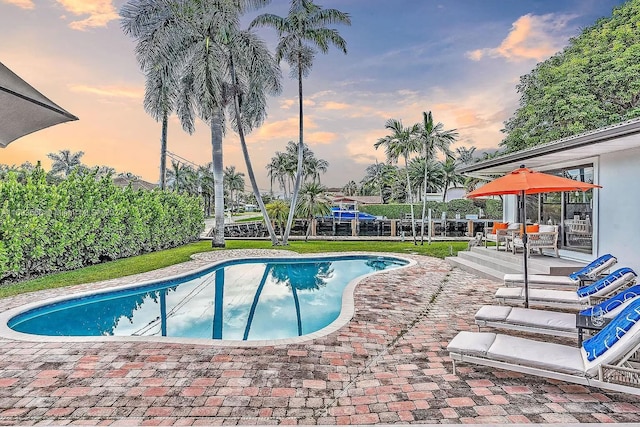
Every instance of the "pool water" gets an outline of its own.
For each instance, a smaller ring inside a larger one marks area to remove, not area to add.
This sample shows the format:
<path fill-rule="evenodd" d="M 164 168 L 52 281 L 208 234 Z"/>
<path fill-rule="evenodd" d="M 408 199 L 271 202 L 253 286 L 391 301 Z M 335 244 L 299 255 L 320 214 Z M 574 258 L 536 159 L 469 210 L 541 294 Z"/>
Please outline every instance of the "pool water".
<path fill-rule="evenodd" d="M 341 312 L 343 290 L 353 279 L 374 272 L 407 265 L 407 261 L 389 257 L 349 256 L 327 258 L 237 260 L 225 262 L 207 270 L 180 278 L 149 285 L 76 298 L 36 308 L 13 317 L 7 324 L 12 329 L 22 333 L 51 336 L 155 336 L 201 338 L 224 340 L 269 340 L 301 336 L 320 330 L 335 320 Z"/>

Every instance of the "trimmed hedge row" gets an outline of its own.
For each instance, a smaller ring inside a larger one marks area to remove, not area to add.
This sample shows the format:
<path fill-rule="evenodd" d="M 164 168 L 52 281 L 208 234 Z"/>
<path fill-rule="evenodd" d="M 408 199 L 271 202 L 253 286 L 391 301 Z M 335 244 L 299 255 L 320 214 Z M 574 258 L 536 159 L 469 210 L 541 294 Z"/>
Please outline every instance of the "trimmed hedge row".
<path fill-rule="evenodd" d="M 448 217 L 453 218 L 457 212 L 463 219 L 466 215 L 479 214 L 481 208 L 483 210 L 485 218 L 498 219 L 502 219 L 503 215 L 502 201 L 493 199 L 481 200 L 458 199 L 446 202 L 427 201 L 426 208 L 432 210 L 432 218 L 439 219 L 444 211 Z M 360 211 L 377 216 L 384 216 L 390 219 L 404 219 L 406 215 L 410 214 L 410 204 L 381 204 L 379 205 L 365 205 L 360 207 Z M 422 210 L 422 204 L 414 204 L 414 213 L 416 218 L 421 218 Z"/>
<path fill-rule="evenodd" d="M 56 185 L 47 184 L 44 171 L 37 167 L 21 183 L 15 174 L 11 173 L 6 180 L 0 181 L 0 281 L 25 278 L 31 275 L 74 269 L 96 263 L 182 245 L 196 239 L 203 228 L 204 220 L 199 198 L 158 191 L 135 191 L 130 188 L 122 189 L 115 186 L 109 177 L 97 180 L 93 174 L 73 175 Z"/>

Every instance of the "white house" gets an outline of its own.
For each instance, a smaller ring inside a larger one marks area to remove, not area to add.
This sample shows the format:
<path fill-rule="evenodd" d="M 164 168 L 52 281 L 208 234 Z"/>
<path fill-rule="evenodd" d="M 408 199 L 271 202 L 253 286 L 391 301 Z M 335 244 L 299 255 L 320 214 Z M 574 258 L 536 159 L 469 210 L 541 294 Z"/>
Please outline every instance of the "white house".
<path fill-rule="evenodd" d="M 505 174 L 523 165 L 531 169 L 543 172 L 557 174 L 600 185 L 602 188 L 583 193 L 570 192 L 542 194 L 527 197 L 527 220 L 533 222 L 558 224 L 560 228 L 559 244 L 561 257 L 583 261 L 588 261 L 609 252 L 618 258 L 618 265 L 630 267 L 640 273 L 640 118 L 588 132 L 463 167 L 458 170 L 462 174 L 488 179 Z M 504 201 L 504 221 L 518 221 L 517 196 L 505 196 Z"/>

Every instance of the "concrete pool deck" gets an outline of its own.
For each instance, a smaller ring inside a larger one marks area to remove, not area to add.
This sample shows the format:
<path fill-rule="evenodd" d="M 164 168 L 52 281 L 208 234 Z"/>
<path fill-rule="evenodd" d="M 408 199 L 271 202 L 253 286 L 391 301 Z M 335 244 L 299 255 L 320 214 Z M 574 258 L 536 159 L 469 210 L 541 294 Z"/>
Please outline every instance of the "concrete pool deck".
<path fill-rule="evenodd" d="M 413 267 L 378 273 L 363 280 L 355 289 L 354 301 L 356 312 L 350 323 L 333 333 L 307 342 L 263 347 L 230 347 L 150 342 L 115 342 L 61 343 L 46 341 L 20 341 L 0 337 L 0 425 L 202 425 L 458 423 L 495 424 L 554 423 L 640 423 L 640 398 L 634 396 L 470 364 L 460 364 L 455 377 L 445 346 L 459 330 L 476 330 L 473 317 L 479 306 L 493 302 L 493 292 L 500 284 L 451 267 L 443 260 L 415 255 L 404 255 L 416 261 Z M 104 282 L 26 294 L 0 300 L 1 312 L 40 299 L 168 276 L 191 270 L 221 259 L 244 256 L 291 255 L 288 251 L 225 251 L 199 254 L 196 260 L 157 271 Z M 576 344 L 574 339 L 561 339 L 557 341 Z"/>

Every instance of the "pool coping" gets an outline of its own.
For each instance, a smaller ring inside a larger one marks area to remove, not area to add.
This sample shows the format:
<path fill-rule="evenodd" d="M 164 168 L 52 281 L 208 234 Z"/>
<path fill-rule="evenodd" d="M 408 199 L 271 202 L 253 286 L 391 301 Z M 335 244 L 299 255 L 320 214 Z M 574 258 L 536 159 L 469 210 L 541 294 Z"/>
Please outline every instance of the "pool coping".
<path fill-rule="evenodd" d="M 305 343 L 331 334 L 346 326 L 355 314 L 355 306 L 354 295 L 357 285 L 369 277 L 414 266 L 417 262 L 413 259 L 404 257 L 399 254 L 372 252 L 352 252 L 304 254 L 278 252 L 275 256 L 244 256 L 240 258 L 230 257 L 216 260 L 192 269 L 160 279 L 156 278 L 133 282 L 121 285 L 109 286 L 103 288 L 69 293 L 61 296 L 51 297 L 14 307 L 0 313 L 0 338 L 21 341 L 41 343 L 74 343 L 119 342 L 144 342 L 199 345 L 215 347 L 262 347 Z M 15 331 L 8 326 L 8 322 L 14 317 L 27 311 L 39 308 L 48 305 L 84 297 L 148 286 L 179 279 L 200 273 L 213 268 L 221 264 L 240 259 L 253 260 L 258 260 L 282 258 L 322 259 L 340 257 L 348 257 L 361 256 L 374 256 L 399 259 L 408 263 L 400 267 L 379 271 L 374 271 L 354 278 L 344 288 L 340 313 L 338 317 L 328 325 L 317 331 L 297 337 L 268 340 L 217 340 L 206 338 L 193 338 L 146 336 L 53 336 L 28 334 Z"/>

